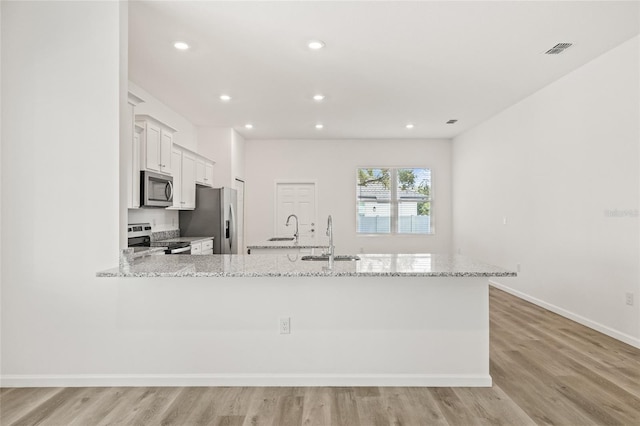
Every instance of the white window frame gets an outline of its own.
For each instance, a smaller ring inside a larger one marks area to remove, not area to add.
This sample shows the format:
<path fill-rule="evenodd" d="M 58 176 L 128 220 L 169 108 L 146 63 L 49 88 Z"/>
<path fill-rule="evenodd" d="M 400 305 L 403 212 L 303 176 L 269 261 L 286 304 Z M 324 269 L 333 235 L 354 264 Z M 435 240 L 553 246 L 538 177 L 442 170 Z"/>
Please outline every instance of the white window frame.
<path fill-rule="evenodd" d="M 433 190 L 433 169 L 426 166 L 410 166 L 402 167 L 380 166 L 364 166 L 356 168 L 356 189 L 354 198 L 355 200 L 355 224 L 356 236 L 377 237 L 393 236 L 408 237 L 421 237 L 435 235 L 433 208 L 434 203 Z M 388 169 L 390 173 L 390 232 L 386 233 L 370 233 L 358 232 L 358 222 L 359 200 L 357 195 L 358 169 Z M 430 233 L 402 233 L 398 232 L 399 220 L 399 209 L 400 201 L 398 198 L 398 170 L 402 169 L 426 169 L 430 171 L 430 178 L 431 178 L 429 195 L 430 211 L 429 217 L 430 223 Z"/>

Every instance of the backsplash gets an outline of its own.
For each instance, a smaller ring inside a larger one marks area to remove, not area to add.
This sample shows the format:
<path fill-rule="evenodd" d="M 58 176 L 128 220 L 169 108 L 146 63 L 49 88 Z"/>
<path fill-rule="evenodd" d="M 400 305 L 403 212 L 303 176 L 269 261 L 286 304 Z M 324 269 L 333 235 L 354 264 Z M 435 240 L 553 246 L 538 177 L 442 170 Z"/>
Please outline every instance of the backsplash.
<path fill-rule="evenodd" d="M 151 237 L 151 242 L 159 241 L 174 238 L 180 237 L 180 230 L 178 229 L 172 229 L 174 230 L 159 231 L 157 232 L 153 231 Z"/>
<path fill-rule="evenodd" d="M 152 232 L 171 231 L 179 230 L 179 212 L 176 210 L 169 210 L 158 208 L 143 208 L 139 209 L 128 209 L 128 223 L 150 223 L 152 227 Z"/>

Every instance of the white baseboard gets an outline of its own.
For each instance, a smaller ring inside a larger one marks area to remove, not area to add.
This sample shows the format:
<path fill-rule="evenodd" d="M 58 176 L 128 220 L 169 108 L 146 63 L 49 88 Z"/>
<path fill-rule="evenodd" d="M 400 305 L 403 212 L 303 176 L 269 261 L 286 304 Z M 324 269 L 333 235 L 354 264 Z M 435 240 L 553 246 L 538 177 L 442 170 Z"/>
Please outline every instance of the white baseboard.
<path fill-rule="evenodd" d="M 297 387 L 342 386 L 357 387 L 361 386 L 428 387 L 492 387 L 492 378 L 488 375 L 424 375 L 420 374 L 392 375 L 314 375 L 258 374 L 252 375 L 234 374 L 187 374 L 183 375 L 6 375 L 0 376 L 0 387 L 157 387 L 233 386 L 254 387 L 275 387 L 290 386 Z"/>
<path fill-rule="evenodd" d="M 640 349 L 640 339 L 634 337 L 616 330 L 567 310 L 541 300 L 492 280 L 489 280 L 490 285 L 543 308 L 595 330 L 613 338 Z"/>

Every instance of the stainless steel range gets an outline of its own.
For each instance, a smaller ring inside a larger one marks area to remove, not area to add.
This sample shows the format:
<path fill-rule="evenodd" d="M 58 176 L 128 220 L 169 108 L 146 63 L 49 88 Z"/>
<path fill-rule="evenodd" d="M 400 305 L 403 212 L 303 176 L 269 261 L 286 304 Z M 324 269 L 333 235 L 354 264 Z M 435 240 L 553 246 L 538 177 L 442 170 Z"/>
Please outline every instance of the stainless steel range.
<path fill-rule="evenodd" d="M 127 232 L 128 240 L 128 248 L 146 247 L 150 247 L 152 229 L 150 223 L 139 223 L 135 224 L 128 224 Z"/>
<path fill-rule="evenodd" d="M 151 240 L 152 230 L 150 223 L 138 223 L 136 224 L 128 224 L 127 232 L 129 248 L 134 248 L 134 252 L 148 249 L 150 247 L 155 246 L 168 247 L 164 254 L 191 254 L 191 247 L 189 242 L 165 242 L 152 244 Z"/>

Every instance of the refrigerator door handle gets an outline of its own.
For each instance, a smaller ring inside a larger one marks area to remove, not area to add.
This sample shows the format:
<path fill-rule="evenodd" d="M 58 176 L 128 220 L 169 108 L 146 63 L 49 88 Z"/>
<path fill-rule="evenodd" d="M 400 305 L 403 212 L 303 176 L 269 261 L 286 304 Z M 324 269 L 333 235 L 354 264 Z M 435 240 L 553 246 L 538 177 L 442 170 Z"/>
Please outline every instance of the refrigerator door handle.
<path fill-rule="evenodd" d="M 234 253 L 232 251 L 233 244 L 233 240 L 235 237 L 235 213 L 233 208 L 233 204 L 229 204 L 230 212 L 230 217 L 229 215 L 230 220 L 229 239 L 229 247 L 230 253 Z"/>

